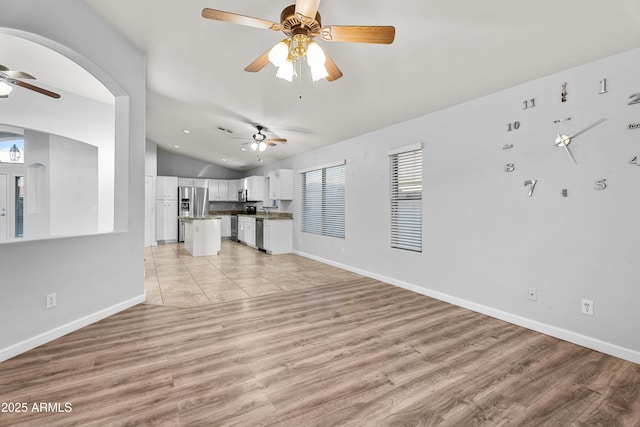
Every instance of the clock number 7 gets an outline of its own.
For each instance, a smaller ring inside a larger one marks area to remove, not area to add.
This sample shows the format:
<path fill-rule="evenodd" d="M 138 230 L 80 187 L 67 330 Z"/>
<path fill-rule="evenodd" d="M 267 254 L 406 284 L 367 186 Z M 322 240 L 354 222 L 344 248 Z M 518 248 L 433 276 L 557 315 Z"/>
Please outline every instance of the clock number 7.
<path fill-rule="evenodd" d="M 531 188 L 529 190 L 528 197 L 532 197 L 537 181 L 538 180 L 534 179 L 532 180 L 528 180 L 524 181 L 524 186 L 532 185 L 531 186 Z"/>

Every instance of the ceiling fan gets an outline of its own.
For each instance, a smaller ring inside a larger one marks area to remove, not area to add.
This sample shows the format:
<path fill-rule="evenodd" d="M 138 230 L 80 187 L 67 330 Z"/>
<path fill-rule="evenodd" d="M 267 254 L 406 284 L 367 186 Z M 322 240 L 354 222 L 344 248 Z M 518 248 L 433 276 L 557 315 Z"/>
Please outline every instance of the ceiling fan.
<path fill-rule="evenodd" d="M 251 140 L 244 143 L 241 145 L 246 145 L 250 144 L 250 148 L 254 151 L 258 151 L 262 152 L 269 146 L 276 146 L 276 143 L 286 143 L 288 139 L 278 138 L 269 138 L 262 132 L 265 128 L 263 126 L 257 125 L 256 127 L 258 132 L 252 135 Z"/>
<path fill-rule="evenodd" d="M 18 79 L 30 79 L 35 80 L 35 77 L 23 71 L 13 71 L 2 65 L 0 65 L 0 98 L 8 98 L 8 96 L 13 90 L 12 84 L 13 85 L 28 89 L 56 99 L 60 98 L 60 95 L 56 93 L 28 83 L 24 82 Z"/>
<path fill-rule="evenodd" d="M 287 7 L 282 10 L 279 23 L 223 11 L 206 8 L 202 10 L 202 16 L 209 19 L 276 31 L 282 31 L 287 37 L 259 57 L 246 67 L 244 71 L 253 72 L 261 71 L 270 61 L 278 68 L 277 77 L 290 81 L 295 73 L 294 66 L 301 58 L 306 58 L 311 70 L 312 77 L 314 81 L 325 78 L 329 81 L 333 81 L 343 76 L 341 71 L 329 56 L 312 40 L 319 35 L 323 41 L 386 44 L 391 44 L 395 36 L 395 28 L 391 26 L 322 26 L 321 17 L 318 11 L 320 0 L 296 0 L 295 4 Z"/>

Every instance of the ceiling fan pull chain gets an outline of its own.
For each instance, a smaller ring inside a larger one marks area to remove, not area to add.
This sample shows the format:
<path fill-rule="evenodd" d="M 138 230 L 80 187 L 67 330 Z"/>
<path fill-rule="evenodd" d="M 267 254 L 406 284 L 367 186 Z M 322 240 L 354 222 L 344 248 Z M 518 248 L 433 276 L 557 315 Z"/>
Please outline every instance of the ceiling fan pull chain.
<path fill-rule="evenodd" d="M 303 98 L 302 91 L 302 61 L 298 60 L 297 62 L 299 70 L 298 74 L 299 88 L 299 99 L 301 99 Z"/>

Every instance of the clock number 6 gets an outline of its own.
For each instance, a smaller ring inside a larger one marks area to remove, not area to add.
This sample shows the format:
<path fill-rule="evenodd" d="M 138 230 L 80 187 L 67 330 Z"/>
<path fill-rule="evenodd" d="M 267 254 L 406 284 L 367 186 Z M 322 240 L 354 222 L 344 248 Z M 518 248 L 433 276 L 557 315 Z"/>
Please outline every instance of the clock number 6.
<path fill-rule="evenodd" d="M 528 197 L 532 197 L 537 181 L 538 180 L 534 179 L 532 180 L 528 180 L 524 181 L 524 186 L 532 185 L 531 186 L 531 187 L 528 194 Z"/>

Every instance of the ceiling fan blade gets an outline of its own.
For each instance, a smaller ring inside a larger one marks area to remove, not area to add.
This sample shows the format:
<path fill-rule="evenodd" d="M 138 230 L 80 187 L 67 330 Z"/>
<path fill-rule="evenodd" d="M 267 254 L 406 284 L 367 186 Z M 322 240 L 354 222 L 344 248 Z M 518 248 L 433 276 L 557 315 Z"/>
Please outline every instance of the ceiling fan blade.
<path fill-rule="evenodd" d="M 20 71 L 2 70 L 0 68 L 0 73 L 1 73 L 8 78 L 25 79 L 35 79 L 37 78 L 25 72 Z"/>
<path fill-rule="evenodd" d="M 277 31 L 281 30 L 281 25 L 277 23 L 270 21 L 252 17 L 232 13 L 208 8 L 204 8 L 202 11 L 202 17 L 209 19 L 227 22 L 246 26 Z"/>
<path fill-rule="evenodd" d="M 246 67 L 245 68 L 244 70 L 248 72 L 257 72 L 261 70 L 267 65 L 270 63 L 268 56 L 271 49 L 270 49 L 266 51 L 259 57 Z"/>
<path fill-rule="evenodd" d="M 278 145 L 276 144 L 271 140 L 267 140 L 263 142 L 266 142 L 264 143 L 272 147 L 274 147 Z"/>
<path fill-rule="evenodd" d="M 0 71 L 9 71 L 9 68 L 6 67 L 0 64 Z"/>
<path fill-rule="evenodd" d="M 338 79 L 342 77 L 344 75 L 331 58 L 325 51 L 326 60 L 325 64 L 326 70 L 327 68 L 328 75 L 325 79 L 330 82 Z"/>
<path fill-rule="evenodd" d="M 326 41 L 347 42 L 385 44 L 390 44 L 394 41 L 395 33 L 395 28 L 392 26 L 326 26 L 321 29 L 321 38 Z"/>
<path fill-rule="evenodd" d="M 307 24 L 313 21 L 318 11 L 320 0 L 296 0 L 295 9 L 295 15 L 303 24 Z"/>
<path fill-rule="evenodd" d="M 28 83 L 17 80 L 11 80 L 10 82 L 18 86 L 34 91 L 39 93 L 53 98 L 58 99 L 60 98 L 60 95 L 56 93 L 42 88 Z"/>
<path fill-rule="evenodd" d="M 287 139 L 279 138 L 270 138 L 266 141 L 271 142 L 275 142 L 286 143 L 287 141 Z"/>

